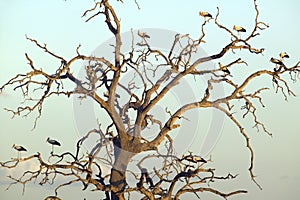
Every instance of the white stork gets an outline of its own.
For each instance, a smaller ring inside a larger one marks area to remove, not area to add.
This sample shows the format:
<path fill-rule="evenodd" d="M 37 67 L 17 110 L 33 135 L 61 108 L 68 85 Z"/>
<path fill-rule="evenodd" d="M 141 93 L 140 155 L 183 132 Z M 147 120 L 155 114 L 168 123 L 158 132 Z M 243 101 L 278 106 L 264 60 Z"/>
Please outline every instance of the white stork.
<path fill-rule="evenodd" d="M 53 139 L 50 139 L 48 136 L 47 141 L 48 143 L 52 145 L 52 151 L 53 153 L 53 149 L 54 145 L 59 146 L 61 146 L 61 144 L 57 141 Z"/>
<path fill-rule="evenodd" d="M 199 14 L 200 16 L 204 17 L 205 20 L 210 21 L 208 20 L 212 19 L 212 15 L 210 13 L 202 11 L 200 11 Z"/>
<path fill-rule="evenodd" d="M 289 58 L 289 55 L 285 52 L 283 52 L 279 54 L 281 62 L 282 61 L 283 61 L 284 58 Z"/>
<path fill-rule="evenodd" d="M 233 28 L 233 30 L 237 31 L 239 36 L 240 38 L 241 36 L 240 32 L 241 33 L 242 32 L 246 32 L 246 29 L 240 26 L 234 25 Z"/>
<path fill-rule="evenodd" d="M 27 149 L 22 146 L 21 146 L 14 144 L 13 144 L 12 148 L 13 148 L 18 151 L 18 157 L 19 159 L 22 151 L 27 151 Z"/>
<path fill-rule="evenodd" d="M 199 156 L 191 155 L 189 155 L 185 157 L 185 160 L 195 163 L 204 162 L 202 163 L 207 163 L 207 161 L 201 157 Z"/>
<path fill-rule="evenodd" d="M 275 64 L 277 65 L 275 66 L 274 70 L 276 73 L 279 69 L 280 72 L 280 66 L 278 70 L 277 63 L 278 65 L 282 66 L 283 64 L 284 63 L 280 60 L 272 57 L 270 60 L 270 62 L 274 63 Z"/>
<path fill-rule="evenodd" d="M 272 61 L 272 63 L 281 65 L 284 63 L 280 60 L 272 57 L 270 60 L 271 63 Z"/>
<path fill-rule="evenodd" d="M 226 66 L 224 66 L 219 62 L 218 61 L 219 67 L 222 71 L 228 75 L 230 75 L 230 72 Z"/>
<path fill-rule="evenodd" d="M 234 25 L 233 28 L 235 31 L 240 32 L 246 32 L 246 29 L 240 26 Z"/>
<path fill-rule="evenodd" d="M 139 36 L 144 39 L 145 38 L 150 38 L 150 36 L 146 34 L 148 33 L 144 32 L 141 32 L 139 29 L 138 31 L 138 36 Z"/>

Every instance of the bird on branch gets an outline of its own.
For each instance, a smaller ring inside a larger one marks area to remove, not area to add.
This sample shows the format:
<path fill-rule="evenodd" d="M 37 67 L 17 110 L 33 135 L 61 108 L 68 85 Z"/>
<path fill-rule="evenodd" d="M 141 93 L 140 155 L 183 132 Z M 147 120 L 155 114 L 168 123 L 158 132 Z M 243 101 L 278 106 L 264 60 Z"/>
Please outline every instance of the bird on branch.
<path fill-rule="evenodd" d="M 150 36 L 145 32 L 141 32 L 139 29 L 138 31 L 138 36 L 139 36 L 144 39 L 145 38 L 150 38 Z"/>
<path fill-rule="evenodd" d="M 280 60 L 272 57 L 270 60 L 272 63 L 276 64 L 283 65 L 283 62 Z"/>
<path fill-rule="evenodd" d="M 240 38 L 241 38 L 241 34 L 239 33 L 244 32 L 246 32 L 246 29 L 240 26 L 234 25 L 233 28 L 233 30 L 237 31 Z"/>
<path fill-rule="evenodd" d="M 50 139 L 48 136 L 47 141 L 48 143 L 52 145 L 52 153 L 53 151 L 54 145 L 59 146 L 61 146 L 61 144 L 57 141 L 53 139 Z"/>
<path fill-rule="evenodd" d="M 234 25 L 233 28 L 235 31 L 240 32 L 246 32 L 246 29 L 240 26 Z"/>
<path fill-rule="evenodd" d="M 200 162 L 207 163 L 207 161 L 201 157 L 199 156 L 191 155 L 189 155 L 185 157 L 185 160 L 190 161 L 188 162 L 199 163 Z"/>
<path fill-rule="evenodd" d="M 223 76 L 230 75 L 231 74 L 229 70 L 226 66 L 224 66 L 219 62 L 218 62 L 220 70 L 221 70 L 225 73 L 227 73 Z"/>
<path fill-rule="evenodd" d="M 289 55 L 285 52 L 283 52 L 279 54 L 281 62 L 282 61 L 283 61 L 284 58 L 289 58 Z"/>
<path fill-rule="evenodd" d="M 205 21 L 210 21 L 208 20 L 212 19 L 212 15 L 209 13 L 204 11 L 200 11 L 199 14 L 200 16 L 204 17 Z"/>
<path fill-rule="evenodd" d="M 284 66 L 285 67 L 282 61 L 278 59 L 271 57 L 270 62 L 275 63 L 273 64 L 277 64 L 276 65 L 274 69 L 274 72 L 277 72 L 281 70 L 281 66 Z M 280 67 L 277 66 L 278 64 L 279 66 Z"/>
<path fill-rule="evenodd" d="M 23 151 L 27 151 L 27 149 L 22 146 L 21 146 L 14 144 L 13 144 L 12 148 L 13 148 L 18 151 L 18 160 L 20 158 L 22 150 Z"/>
<path fill-rule="evenodd" d="M 180 160 L 181 161 L 185 160 L 189 162 L 196 163 L 201 163 L 199 162 L 206 163 L 207 163 L 207 161 L 201 157 L 200 156 L 192 155 L 192 152 L 188 152 L 191 154 L 182 157 Z"/>

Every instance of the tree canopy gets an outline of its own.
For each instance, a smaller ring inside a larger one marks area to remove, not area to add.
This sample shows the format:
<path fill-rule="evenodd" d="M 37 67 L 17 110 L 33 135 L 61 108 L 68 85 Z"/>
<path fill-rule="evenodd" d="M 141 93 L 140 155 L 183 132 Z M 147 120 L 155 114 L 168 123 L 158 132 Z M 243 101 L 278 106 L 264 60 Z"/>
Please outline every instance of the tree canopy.
<path fill-rule="evenodd" d="M 1 167 L 14 168 L 25 162 L 35 162 L 40 167 L 34 171 L 25 171 L 21 177 L 9 177 L 12 181 L 11 185 L 18 183 L 23 185 L 35 181 L 41 185 L 56 184 L 54 194 L 58 197 L 60 188 L 81 182 L 83 190 L 102 191 L 107 199 L 181 199 L 188 193 L 200 198 L 199 194 L 205 192 L 214 194 L 226 199 L 231 196 L 248 192 L 240 188 L 229 192 L 213 187 L 210 183 L 233 179 L 238 176 L 231 174 L 219 175 L 212 166 L 211 159 L 190 151 L 178 153 L 173 141 L 175 134 L 186 134 L 182 127 L 185 122 L 198 123 L 189 117 L 189 112 L 201 112 L 203 108 L 217 110 L 233 124 L 244 138 L 246 147 L 250 154 L 249 174 L 254 184 L 261 188 L 255 178 L 254 169 L 254 152 L 250 138 L 249 131 L 241 121 L 245 118 L 251 120 L 257 130 L 272 136 L 271 132 L 257 114 L 257 110 L 265 108 L 262 93 L 272 88 L 263 85 L 255 86 L 250 85 L 260 78 L 271 81 L 276 92 L 282 95 L 287 100 L 288 96 L 296 96 L 289 85 L 299 79 L 300 61 L 291 66 L 286 66 L 285 61 L 290 56 L 285 52 L 268 59 L 273 67 L 267 66 L 253 72 L 246 72 L 252 63 L 240 57 L 239 51 L 260 58 L 266 49 L 253 42 L 257 37 L 263 37 L 263 32 L 270 26 L 261 20 L 257 1 L 253 0 L 253 27 L 246 28 L 236 25 L 232 27 L 222 23 L 221 12 L 222 8 L 218 8 L 215 16 L 206 11 L 199 11 L 199 18 L 204 19 L 200 27 L 201 33 L 196 39 L 185 33 L 175 33 L 170 38 L 169 49 L 161 49 L 152 44 L 157 40 L 161 41 L 167 38 L 159 38 L 149 29 L 130 30 L 130 40 L 124 40 L 121 27 L 122 23 L 113 5 L 115 1 L 104 0 L 96 1 L 92 7 L 83 12 L 82 16 L 88 22 L 99 19 L 105 22 L 101 27 L 106 27 L 113 37 L 113 42 L 104 47 L 112 57 L 106 57 L 102 51 L 91 55 L 81 53 L 81 44 L 74 51 L 74 56 L 70 58 L 60 55 L 36 39 L 26 35 L 26 39 L 56 61 L 58 65 L 46 70 L 36 65 L 35 61 L 29 53 L 24 54 L 30 69 L 25 73 L 20 73 L 10 79 L 0 87 L 1 92 L 8 87 L 23 94 L 24 102 L 15 109 L 5 109 L 14 116 L 27 116 L 35 114 L 34 128 L 38 125 L 39 119 L 42 115 L 48 99 L 57 96 L 68 98 L 73 97 L 83 102 L 91 99 L 105 115 L 98 119 L 98 127 L 92 127 L 74 145 L 76 151 L 65 151 L 61 153 L 55 153 L 56 146 L 60 146 L 60 142 L 50 137 L 47 141 L 53 147 L 47 160 L 40 151 L 25 157 L 20 153 L 18 157 L 1 163 Z M 227 42 L 210 54 L 199 53 L 206 42 L 208 24 L 214 24 L 214 28 L 223 32 Z M 171 93 L 185 93 L 175 89 L 185 82 L 198 93 L 192 92 L 194 96 L 178 101 L 172 101 Z M 84 69 L 81 74 L 74 74 L 75 62 L 84 62 Z M 19 153 L 26 147 L 13 146 Z M 156 112 L 157 106 L 163 107 L 163 112 Z M 63 178 L 63 183 L 57 183 L 58 176 Z M 89 150 L 82 147 L 89 142 Z M 245 74 L 239 77 L 240 69 Z M 136 7 L 140 8 L 138 1 L 135 1 Z M 120 0 L 117 4 L 124 4 Z M 123 50 L 127 45 L 127 51 Z"/>

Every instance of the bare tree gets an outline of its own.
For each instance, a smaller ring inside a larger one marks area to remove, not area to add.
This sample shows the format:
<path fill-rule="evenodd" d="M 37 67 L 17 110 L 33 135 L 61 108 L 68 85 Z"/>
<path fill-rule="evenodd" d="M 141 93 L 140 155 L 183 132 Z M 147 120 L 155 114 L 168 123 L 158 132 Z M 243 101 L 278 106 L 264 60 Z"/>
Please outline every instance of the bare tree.
<path fill-rule="evenodd" d="M 244 28 L 236 26 L 232 29 L 219 22 L 219 7 L 215 17 L 205 11 L 199 14 L 205 18 L 201 28 L 202 33 L 199 38 L 192 38 L 187 34 L 175 34 L 170 48 L 167 52 L 151 47 L 151 35 L 140 31 L 132 31 L 132 47 L 130 53 L 122 52 L 121 24 L 118 15 L 108 0 L 96 1 L 94 7 L 85 11 L 82 17 L 87 17 L 87 22 L 99 16 L 104 16 L 106 26 L 114 37 L 114 57 L 113 62 L 102 56 L 88 56 L 80 53 L 80 46 L 77 47 L 75 56 L 68 60 L 49 49 L 46 44 L 42 44 L 36 40 L 26 36 L 28 40 L 60 63 L 54 73 L 48 73 L 36 66 L 29 54 L 25 55 L 31 70 L 24 74 L 17 74 L 1 87 L 0 91 L 12 86 L 14 90 L 21 91 L 24 97 L 25 103 L 14 110 L 6 109 L 15 116 L 27 116 L 37 111 L 34 127 L 36 126 L 47 100 L 53 96 L 69 96 L 77 95 L 79 99 L 92 98 L 107 115 L 111 123 L 105 125 L 99 121 L 99 127 L 91 130 L 83 137 L 78 140 L 75 152 L 65 152 L 61 154 L 56 154 L 52 151 L 48 160 L 44 160 L 40 152 L 26 157 L 16 158 L 0 163 L 2 167 L 15 168 L 22 162 L 30 162 L 34 160 L 39 163 L 39 169 L 35 171 L 25 171 L 21 177 L 16 178 L 10 176 L 13 184 L 23 184 L 24 188 L 28 182 L 37 181 L 42 185 L 55 183 L 58 177 L 63 177 L 66 181 L 55 188 L 55 196 L 59 189 L 77 182 L 82 183 L 84 190 L 88 188 L 94 191 L 103 191 L 108 199 L 130 199 L 132 194 L 139 194 L 142 199 L 180 199 L 182 194 L 191 193 L 197 196 L 202 192 L 212 193 L 224 198 L 234 195 L 248 192 L 244 190 L 237 190 L 227 193 L 208 185 L 212 182 L 236 178 L 236 175 L 229 174 L 220 176 L 215 173 L 215 169 L 206 166 L 209 161 L 191 152 L 184 155 L 177 155 L 173 146 L 172 132 L 180 127 L 182 121 L 186 120 L 185 114 L 189 111 L 201 108 L 210 108 L 219 110 L 232 121 L 246 141 L 246 146 L 250 153 L 250 162 L 249 171 L 251 179 L 259 187 L 253 172 L 254 154 L 247 131 L 240 122 L 237 112 L 242 113 L 242 117 L 252 119 L 256 128 L 271 136 L 273 135 L 258 118 L 256 112 L 258 108 L 264 107 L 263 100 L 260 94 L 269 88 L 262 86 L 253 90 L 248 89 L 249 85 L 259 77 L 270 78 L 276 91 L 280 92 L 287 99 L 289 95 L 296 96 L 289 86 L 289 81 L 296 81 L 299 77 L 300 61 L 293 66 L 286 66 L 282 59 L 271 59 L 274 69 L 262 69 L 250 74 L 241 81 L 234 80 L 235 75 L 232 71 L 236 66 L 243 67 L 248 64 L 241 58 L 232 56 L 230 63 L 222 63 L 222 59 L 228 52 L 243 51 L 258 56 L 263 53 L 264 48 L 252 46 L 252 41 L 269 25 L 259 20 L 259 11 L 256 0 L 253 0 L 255 16 L 254 21 L 256 25 L 241 36 L 241 32 L 246 32 Z M 176 85 L 180 84 L 184 77 L 199 78 L 209 76 L 201 97 L 195 101 L 180 105 L 175 110 L 165 109 L 167 119 L 163 120 L 151 113 L 152 109 L 169 94 Z M 204 42 L 206 34 L 205 28 L 208 23 L 214 23 L 216 28 L 222 31 L 229 36 L 230 40 L 215 54 L 202 57 L 194 57 Z M 73 69 L 74 62 L 85 60 L 85 77 L 74 76 Z M 81 147 L 92 135 L 96 135 L 99 139 L 87 154 Z M 153 157 L 161 159 L 163 164 L 158 168 L 149 169 L 145 163 Z M 230 89 L 230 93 L 216 97 L 214 88 L 219 85 L 224 85 Z M 139 173 L 129 170 L 128 165 L 133 162 L 132 158 L 140 154 L 144 155 L 136 163 Z M 219 66 L 202 67 L 210 61 L 219 61 Z M 120 80 L 130 72 L 132 79 L 125 84 Z M 149 140 L 145 134 L 145 130 L 150 129 L 155 136 Z M 243 103 L 242 108 L 234 110 L 238 100 Z M 75 87 L 69 90 L 63 86 L 71 82 Z M 135 178 L 134 185 L 128 183 L 128 176 Z M 178 54 L 174 49 L 180 49 Z"/>

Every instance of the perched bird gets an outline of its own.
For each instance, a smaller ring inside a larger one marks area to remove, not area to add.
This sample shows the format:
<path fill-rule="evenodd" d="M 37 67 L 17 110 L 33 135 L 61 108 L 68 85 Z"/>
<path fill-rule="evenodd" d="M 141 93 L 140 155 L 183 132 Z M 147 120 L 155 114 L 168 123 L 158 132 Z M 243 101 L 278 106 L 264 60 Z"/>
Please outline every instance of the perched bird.
<path fill-rule="evenodd" d="M 209 13 L 207 12 L 201 11 L 200 10 L 199 15 L 205 18 L 205 20 L 208 19 L 208 20 L 212 18 L 212 15 Z"/>
<path fill-rule="evenodd" d="M 12 148 L 13 148 L 18 151 L 20 152 L 21 151 L 26 151 L 28 150 L 23 147 L 24 146 L 19 146 L 15 144 L 13 144 Z"/>
<path fill-rule="evenodd" d="M 139 29 L 138 32 L 138 36 L 142 37 L 143 38 L 150 38 L 150 36 L 146 34 L 148 33 L 144 32 L 141 32 Z"/>
<path fill-rule="evenodd" d="M 281 70 L 281 66 L 283 66 L 285 67 L 282 61 L 278 59 L 272 57 L 270 60 L 270 62 L 274 63 L 275 64 L 276 64 L 275 68 L 273 69 L 275 73 L 276 72 L 277 72 Z M 277 65 L 277 64 L 280 65 L 279 69 Z"/>
<path fill-rule="evenodd" d="M 246 32 L 246 29 L 242 27 L 235 25 L 233 26 L 233 30 L 237 31 L 240 39 L 241 39 L 241 34 L 239 33 L 243 32 Z"/>
<path fill-rule="evenodd" d="M 198 156 L 189 155 L 185 157 L 185 160 L 195 163 L 202 162 L 207 163 L 207 161 L 201 157 L 199 156 Z"/>
<path fill-rule="evenodd" d="M 285 52 L 283 52 L 279 54 L 281 62 L 284 58 L 289 58 L 289 55 Z"/>
<path fill-rule="evenodd" d="M 240 32 L 246 32 L 246 29 L 242 27 L 235 25 L 234 24 L 233 28 L 235 31 Z"/>
<path fill-rule="evenodd" d="M 282 65 L 283 65 L 283 62 L 280 60 L 272 57 L 270 60 L 270 62 L 271 62 L 277 65 L 277 64 Z"/>
<path fill-rule="evenodd" d="M 18 158 L 20 158 L 21 152 L 22 151 L 27 151 L 27 149 L 22 146 L 19 146 L 15 144 L 13 144 L 12 148 L 13 148 L 18 151 Z"/>
<path fill-rule="evenodd" d="M 219 61 L 218 65 L 219 63 L 219 68 L 224 72 L 229 75 L 230 75 L 230 72 L 226 66 L 223 66 Z"/>
<path fill-rule="evenodd" d="M 50 139 L 48 136 L 47 141 L 48 143 L 52 145 L 52 152 L 53 150 L 54 145 L 59 146 L 61 146 L 61 144 L 57 141 L 53 139 Z"/>

